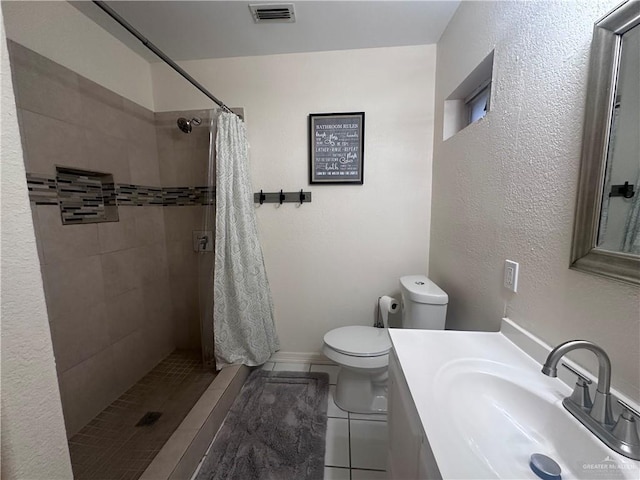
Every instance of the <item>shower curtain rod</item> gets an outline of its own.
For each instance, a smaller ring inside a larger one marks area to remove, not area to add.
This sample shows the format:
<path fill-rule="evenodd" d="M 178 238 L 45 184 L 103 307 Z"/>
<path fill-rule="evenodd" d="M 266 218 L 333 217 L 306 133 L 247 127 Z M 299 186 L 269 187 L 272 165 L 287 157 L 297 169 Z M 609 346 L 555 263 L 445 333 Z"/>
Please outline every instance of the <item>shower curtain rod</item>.
<path fill-rule="evenodd" d="M 130 33 L 138 39 L 144 46 L 150 50 L 163 61 L 171 67 L 184 78 L 224 110 L 229 113 L 235 113 L 221 101 L 212 94 L 190 75 L 163 52 L 145 37 L 109 6 L 103 1 L 94 0 L 93 2 L 106 13 Z"/>

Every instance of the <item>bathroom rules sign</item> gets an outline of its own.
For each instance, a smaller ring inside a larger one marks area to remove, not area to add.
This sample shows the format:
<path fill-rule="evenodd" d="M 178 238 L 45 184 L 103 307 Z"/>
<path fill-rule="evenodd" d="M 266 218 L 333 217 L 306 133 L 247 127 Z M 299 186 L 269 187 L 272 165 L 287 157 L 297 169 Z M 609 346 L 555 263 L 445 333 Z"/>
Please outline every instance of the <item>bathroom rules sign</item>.
<path fill-rule="evenodd" d="M 310 184 L 364 184 L 363 164 L 364 146 L 364 112 L 353 112 L 351 113 L 309 114 L 309 134 Z"/>

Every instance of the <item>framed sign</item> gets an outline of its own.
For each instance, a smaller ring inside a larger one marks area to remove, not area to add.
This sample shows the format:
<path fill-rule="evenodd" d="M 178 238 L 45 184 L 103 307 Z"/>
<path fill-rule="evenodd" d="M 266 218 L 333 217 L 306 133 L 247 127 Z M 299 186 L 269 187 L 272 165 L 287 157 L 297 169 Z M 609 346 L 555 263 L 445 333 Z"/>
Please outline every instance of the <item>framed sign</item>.
<path fill-rule="evenodd" d="M 309 114 L 309 160 L 310 184 L 364 184 L 363 162 L 364 158 L 364 124 L 365 116 L 364 112 L 355 112 L 351 113 Z"/>

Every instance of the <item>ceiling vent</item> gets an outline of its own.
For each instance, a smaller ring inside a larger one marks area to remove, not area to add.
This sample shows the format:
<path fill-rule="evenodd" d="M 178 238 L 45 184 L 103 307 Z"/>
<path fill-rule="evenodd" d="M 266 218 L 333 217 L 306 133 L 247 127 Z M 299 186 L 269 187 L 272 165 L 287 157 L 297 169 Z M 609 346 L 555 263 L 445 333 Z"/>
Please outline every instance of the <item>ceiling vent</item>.
<path fill-rule="evenodd" d="M 249 7 L 255 22 L 258 23 L 291 23 L 295 22 L 295 18 L 294 5 L 290 3 L 286 4 L 250 4 Z"/>

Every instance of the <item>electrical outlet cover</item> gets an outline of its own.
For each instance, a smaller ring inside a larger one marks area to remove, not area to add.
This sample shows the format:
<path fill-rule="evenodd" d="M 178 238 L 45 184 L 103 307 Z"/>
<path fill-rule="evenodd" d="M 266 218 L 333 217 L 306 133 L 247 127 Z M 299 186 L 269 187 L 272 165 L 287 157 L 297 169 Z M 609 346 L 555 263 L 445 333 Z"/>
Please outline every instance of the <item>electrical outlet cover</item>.
<path fill-rule="evenodd" d="M 507 260 L 505 261 L 504 278 L 504 287 L 511 291 L 515 293 L 517 292 L 519 265 L 517 262 Z"/>

